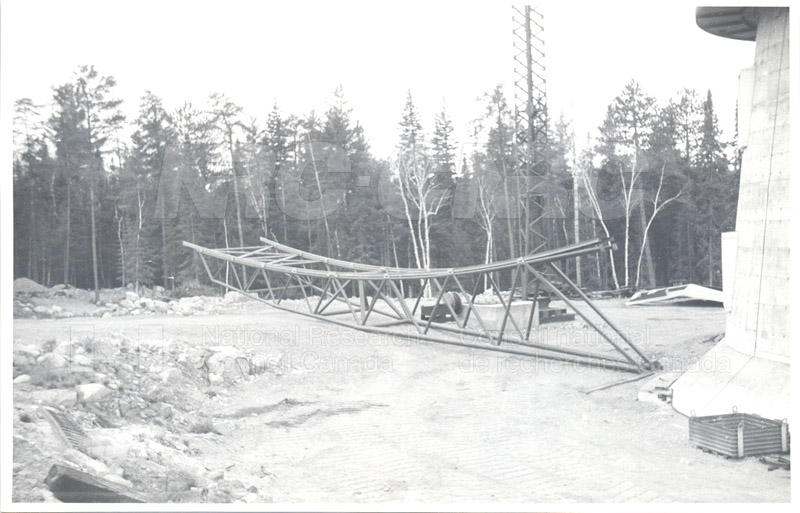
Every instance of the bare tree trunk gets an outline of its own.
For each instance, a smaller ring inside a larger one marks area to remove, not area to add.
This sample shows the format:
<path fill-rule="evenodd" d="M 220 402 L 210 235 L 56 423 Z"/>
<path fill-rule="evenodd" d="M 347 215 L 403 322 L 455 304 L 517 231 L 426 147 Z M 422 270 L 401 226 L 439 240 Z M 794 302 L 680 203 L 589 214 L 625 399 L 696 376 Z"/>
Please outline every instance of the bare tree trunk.
<path fill-rule="evenodd" d="M 122 285 L 124 288 L 127 284 L 126 273 L 126 258 L 124 245 L 123 238 L 123 217 L 120 215 L 118 207 L 115 204 L 115 215 L 117 222 L 117 232 L 119 243 L 120 251 L 121 271 L 121 275 Z"/>
<path fill-rule="evenodd" d="M 694 281 L 694 245 L 693 230 L 688 217 L 686 222 L 687 232 L 687 243 L 688 265 L 688 282 L 691 283 Z"/>
<path fill-rule="evenodd" d="M 320 203 L 322 207 L 322 214 L 326 235 L 326 256 L 332 256 L 332 249 L 330 229 L 327 217 L 327 213 L 325 207 L 323 193 L 321 186 L 321 183 L 318 170 L 315 159 L 312 146 L 310 139 L 307 134 L 310 155 L 311 155 L 312 166 L 314 170 L 315 179 L 317 187 L 318 193 L 320 196 Z"/>
<path fill-rule="evenodd" d="M 309 252 L 314 252 L 312 245 L 312 239 L 311 220 L 307 218 L 311 215 L 309 214 L 307 205 L 306 204 L 307 221 L 306 219 L 307 232 L 308 242 Z"/>
<path fill-rule="evenodd" d="M 400 188 L 400 195 L 404 206 L 404 210 L 408 225 L 410 238 L 413 245 L 415 261 L 418 269 L 424 269 L 420 258 L 420 254 L 416 239 L 415 231 L 413 225 L 410 210 L 408 204 L 408 200 L 405 195 L 405 190 L 403 183 L 404 178 L 401 176 L 399 180 Z"/>
<path fill-rule="evenodd" d="M 67 183 L 67 194 L 66 217 L 65 238 L 65 242 L 64 249 L 65 247 L 64 268 L 64 278 L 63 282 L 65 286 L 69 284 L 70 256 L 71 225 L 71 184 L 68 178 Z"/>
<path fill-rule="evenodd" d="M 629 285 L 629 254 L 630 232 L 630 221 L 631 215 L 629 203 L 626 207 L 625 217 L 624 240 L 624 285 L 627 289 Z"/>
<path fill-rule="evenodd" d="M 229 241 L 227 223 L 227 217 L 225 214 L 223 217 L 223 228 L 225 243 L 225 247 L 229 249 Z M 230 290 L 229 283 L 229 277 L 230 267 L 229 262 L 226 261 L 225 280 L 226 285 L 225 290 L 226 294 Z"/>
<path fill-rule="evenodd" d="M 708 248 L 708 284 L 709 287 L 713 287 L 714 279 L 714 249 L 712 237 L 711 233 L 709 233 Z"/>
<path fill-rule="evenodd" d="M 286 205 L 285 190 L 284 184 L 281 178 L 281 188 L 280 186 L 281 194 L 281 199 L 283 207 L 284 208 L 280 208 L 282 216 L 283 234 L 283 243 L 286 244 L 288 243 L 288 237 L 287 218 L 285 212 Z"/>
<path fill-rule="evenodd" d="M 96 232 L 95 209 L 94 186 L 93 177 L 90 180 L 90 209 L 91 231 L 92 266 L 93 270 L 94 288 L 94 293 L 95 303 L 99 305 L 99 291 L 98 270 L 97 253 Z"/>
<path fill-rule="evenodd" d="M 199 271 L 197 263 L 197 256 L 196 252 L 192 252 L 194 277 L 194 280 L 199 283 Z M 194 223 L 194 215 L 190 215 L 190 232 L 193 244 L 196 244 L 195 228 Z"/>
<path fill-rule="evenodd" d="M 163 194 L 159 194 L 162 205 L 161 228 L 162 259 L 162 271 L 163 285 L 165 289 L 169 289 L 169 268 L 168 263 L 169 263 L 167 246 L 166 221 L 166 217 L 164 207 L 164 199 Z"/>
<path fill-rule="evenodd" d="M 597 196 L 589 179 L 588 174 L 585 170 L 580 169 L 581 177 L 589 199 L 592 205 L 596 219 L 593 225 L 593 233 L 595 238 L 597 235 L 597 223 L 599 223 L 606 237 L 610 239 L 610 233 L 607 225 L 603 217 L 602 210 L 598 203 Z M 617 290 L 620 288 L 616 270 L 616 265 L 614 259 L 614 250 L 609 248 L 609 257 L 611 272 L 615 288 Z M 607 283 L 605 275 L 603 273 L 603 284 Z M 625 219 L 629 219 L 628 214 Z"/>
<path fill-rule="evenodd" d="M 646 232 L 649 232 L 649 226 L 647 230 L 645 228 L 648 224 L 645 219 L 644 204 L 640 205 L 640 225 L 643 232 L 643 236 L 645 267 L 647 275 L 647 287 L 650 288 L 654 287 L 656 283 L 655 271 L 649 239 Z"/>
<path fill-rule="evenodd" d="M 595 262 L 596 272 L 598 280 L 598 284 L 602 289 L 606 289 L 606 281 L 604 273 L 602 271 L 600 260 L 600 254 L 596 252 L 595 257 Z M 598 234 L 597 227 L 597 221 L 595 220 L 592 224 L 592 234 L 593 238 L 597 238 Z"/>
<path fill-rule="evenodd" d="M 387 214 L 387 216 L 390 236 L 392 241 L 392 247 L 395 263 L 394 267 L 400 267 L 395 238 L 391 221 Z M 399 284 L 401 293 L 405 298 L 403 281 L 401 280 Z"/>
<path fill-rule="evenodd" d="M 239 246 L 244 247 L 245 246 L 244 242 L 241 209 L 241 204 L 240 200 L 235 156 L 232 137 L 232 127 L 228 124 L 227 127 L 228 145 L 231 158 L 232 174 L 235 200 L 237 225 L 239 238 Z M 245 283 L 247 282 L 247 274 L 246 267 L 242 266 L 242 278 Z"/>
<path fill-rule="evenodd" d="M 645 266 L 652 265 L 647 263 L 647 256 L 649 252 L 648 237 L 651 226 L 657 212 L 657 210 L 655 210 L 649 221 L 642 226 L 642 244 L 640 248 L 637 266 L 635 286 L 638 290 L 640 284 L 641 270 L 643 261 L 644 259 Z M 649 282 L 645 288 L 649 288 L 654 286 L 654 280 L 649 280 Z M 645 208 L 642 204 L 642 210 Z M 644 221 L 643 217 L 641 221 Z"/>
<path fill-rule="evenodd" d="M 580 216 L 580 187 L 577 177 L 573 177 L 573 229 L 574 243 L 580 243 L 580 224 L 579 220 Z M 578 287 L 582 287 L 582 260 L 581 256 L 577 256 L 575 262 L 575 267 L 576 283 Z"/>
<path fill-rule="evenodd" d="M 489 228 L 487 231 L 487 239 L 486 246 L 484 263 L 488 264 L 490 263 L 493 250 L 493 233 L 491 229 L 491 224 L 489 224 Z M 488 273 L 484 275 L 484 290 L 488 289 Z"/>
<path fill-rule="evenodd" d="M 507 225 L 509 242 L 510 258 L 516 258 L 516 253 L 514 239 L 513 223 L 511 218 L 510 205 L 511 205 L 507 182 L 507 177 L 505 174 L 505 167 L 504 165 L 503 174 L 503 183 L 506 206 Z"/>

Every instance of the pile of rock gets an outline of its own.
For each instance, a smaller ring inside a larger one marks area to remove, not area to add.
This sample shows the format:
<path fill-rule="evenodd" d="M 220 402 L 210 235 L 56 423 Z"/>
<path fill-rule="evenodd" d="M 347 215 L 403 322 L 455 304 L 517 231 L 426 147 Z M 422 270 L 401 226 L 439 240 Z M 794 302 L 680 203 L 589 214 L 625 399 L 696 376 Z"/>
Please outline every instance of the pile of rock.
<path fill-rule="evenodd" d="M 77 403 L 101 403 L 110 399 L 107 410 L 117 417 L 145 419 L 158 417 L 177 421 L 179 426 L 188 427 L 186 419 L 179 419 L 181 411 L 189 411 L 193 396 L 201 403 L 205 398 L 197 395 L 200 388 L 226 383 L 232 384 L 251 379 L 257 374 L 274 368 L 257 362 L 252 355 L 234 346 L 225 345 L 193 347 L 182 344 L 167 345 L 163 340 L 142 340 L 134 342 L 120 335 L 99 341 L 91 338 L 74 341 L 50 342 L 44 351 L 32 345 L 17 345 L 14 350 L 14 384 L 28 384 L 32 402 L 55 407 L 73 406 Z"/>
<path fill-rule="evenodd" d="M 48 429 L 39 412 L 42 405 L 67 412 L 88 433 L 91 444 L 86 454 L 70 449 L 54 453 L 54 457 L 100 477 L 152 494 L 156 502 L 264 502 L 270 499 L 253 485 L 226 475 L 226 469 L 205 469 L 198 459 L 197 441 L 203 437 L 225 437 L 225 429 L 201 431 L 195 429 L 197 422 L 209 408 L 209 400 L 224 405 L 231 397 L 230 385 L 254 378 L 256 373 L 269 370 L 255 360 L 252 354 L 232 346 L 193 347 L 185 344 L 166 344 L 161 340 L 131 340 L 118 333 L 100 340 L 87 337 L 77 341 L 50 341 L 42 347 L 17 344 L 14 348 L 14 400 L 17 422 L 24 423 L 25 429 L 15 429 L 15 433 L 37 445 L 45 434 L 34 435 L 33 431 Z"/>
<path fill-rule="evenodd" d="M 17 296 L 14 301 L 14 318 L 21 318 L 33 317 L 38 318 L 69 318 L 74 316 L 74 313 L 66 310 L 58 305 L 36 305 L 34 302 L 21 299 Z"/>
<path fill-rule="evenodd" d="M 49 293 L 50 289 L 27 278 L 19 278 L 14 281 L 13 286 L 15 295 L 23 295 L 32 296 Z"/>
<path fill-rule="evenodd" d="M 237 307 L 249 299 L 246 295 L 236 292 L 228 292 L 224 297 L 200 296 L 171 299 L 166 296 L 166 290 L 162 287 L 140 287 L 138 294 L 132 287 L 112 289 L 102 289 L 100 293 L 101 304 L 94 304 L 94 292 L 60 284 L 50 288 L 45 287 L 27 278 L 20 278 L 14 282 L 14 318 L 68 318 L 76 316 L 89 316 L 105 318 L 114 316 L 159 314 L 189 316 L 215 313 L 225 308 Z M 58 301 L 61 297 L 77 300 L 86 304 L 67 301 Z"/>

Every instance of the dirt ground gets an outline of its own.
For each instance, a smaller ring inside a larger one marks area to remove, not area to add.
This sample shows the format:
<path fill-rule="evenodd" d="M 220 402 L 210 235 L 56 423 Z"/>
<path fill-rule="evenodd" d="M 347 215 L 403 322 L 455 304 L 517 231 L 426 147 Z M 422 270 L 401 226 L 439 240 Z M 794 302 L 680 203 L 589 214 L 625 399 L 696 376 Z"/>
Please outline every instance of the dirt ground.
<path fill-rule="evenodd" d="M 237 381 L 182 381 L 186 393 L 153 404 L 173 403 L 179 423 L 162 425 L 146 416 L 127 422 L 122 418 L 103 427 L 87 420 L 83 425 L 90 439 L 129 440 L 128 455 L 105 456 L 105 463 L 133 487 L 144 487 L 148 471 L 175 482 L 179 472 L 195 475 L 174 500 L 207 501 L 366 503 L 403 502 L 450 503 L 459 502 L 789 502 L 790 471 L 769 469 L 755 459 L 729 460 L 689 446 L 688 421 L 664 402 L 636 400 L 645 379 L 586 394 L 586 390 L 636 376 L 627 373 L 358 332 L 252 303 L 228 313 L 189 317 L 168 316 L 15 320 L 14 347 L 45 347 L 89 332 L 97 344 L 121 333 L 172 354 L 208 346 L 235 346 L 267 370 Z M 685 370 L 712 346 L 714 338 L 725 330 L 723 309 L 693 306 L 625 306 L 616 300 L 601 300 L 599 307 L 664 367 L 665 376 Z M 15 384 L 14 501 L 52 500 L 41 481 L 53 460 L 63 450 L 47 434 L 45 421 L 27 415 L 35 405 L 32 383 Z M 195 419 L 208 419 L 215 428 L 202 434 L 185 427 Z M 141 365 L 136 372 L 165 374 L 162 367 Z M 160 387 L 171 387 L 166 376 Z"/>

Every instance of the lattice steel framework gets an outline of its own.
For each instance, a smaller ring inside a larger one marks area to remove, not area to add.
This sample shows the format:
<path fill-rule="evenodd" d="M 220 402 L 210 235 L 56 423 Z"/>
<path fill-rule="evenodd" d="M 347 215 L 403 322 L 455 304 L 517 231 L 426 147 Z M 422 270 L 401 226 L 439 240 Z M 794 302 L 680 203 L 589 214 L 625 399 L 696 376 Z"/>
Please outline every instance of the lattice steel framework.
<path fill-rule="evenodd" d="M 547 130 L 548 126 L 545 73 L 545 46 L 543 17 L 539 8 L 532 8 L 528 5 L 514 5 L 512 10 L 514 75 L 515 127 L 514 147 L 517 164 L 517 174 L 525 177 L 526 186 L 520 189 L 520 206 L 522 221 L 520 229 L 521 245 L 525 254 L 535 252 L 546 246 L 547 240 L 544 218 L 545 210 L 545 199 L 544 183 L 549 171 L 547 156 Z"/>
<path fill-rule="evenodd" d="M 210 249 L 186 242 L 182 244 L 198 254 L 212 282 L 237 291 L 276 308 L 342 326 L 368 332 L 570 362 L 640 373 L 653 368 L 657 363 L 650 360 L 605 316 L 555 263 L 569 258 L 608 250 L 613 244 L 608 240 L 597 239 L 504 261 L 459 268 L 422 270 L 374 266 L 332 259 L 299 250 L 262 238 L 262 246 Z M 562 302 L 600 335 L 602 344 L 588 343 L 583 348 L 572 341 L 549 340 L 538 327 L 539 301 L 547 293 Z M 487 311 L 476 302 L 482 284 L 489 285 L 498 301 L 494 323 L 489 322 Z M 524 274 L 532 275 L 534 292 L 530 297 L 519 294 L 517 289 Z M 512 293 L 499 291 L 498 283 L 508 276 Z M 566 288 L 585 304 L 581 309 L 561 288 Z M 441 322 L 436 313 L 450 314 L 451 322 Z M 421 315 L 421 302 L 431 311 L 427 318 Z M 432 290 L 435 298 L 422 299 L 426 288 Z M 411 289 L 418 291 L 406 297 Z M 335 303 L 343 308 L 331 308 Z"/>

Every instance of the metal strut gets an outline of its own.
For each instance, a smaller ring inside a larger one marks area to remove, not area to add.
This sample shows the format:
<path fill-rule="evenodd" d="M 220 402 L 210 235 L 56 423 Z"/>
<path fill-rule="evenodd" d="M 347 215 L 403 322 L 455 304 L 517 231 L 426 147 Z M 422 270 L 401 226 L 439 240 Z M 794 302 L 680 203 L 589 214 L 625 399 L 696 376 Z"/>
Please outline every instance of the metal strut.
<path fill-rule="evenodd" d="M 456 268 L 444 268 L 424 270 L 370 265 L 331 259 L 292 248 L 267 239 L 261 239 L 263 246 L 254 247 L 210 249 L 187 242 L 182 244 L 198 254 L 211 282 L 241 293 L 278 309 L 366 332 L 541 358 L 639 373 L 645 372 L 657 366 L 554 264 L 567 259 L 607 250 L 613 243 L 608 239 L 595 239 L 499 262 Z M 540 312 L 537 306 L 543 291 L 548 291 L 599 333 L 608 344 L 598 351 L 543 340 L 546 331 L 533 329 Z M 433 313 L 424 322 L 417 310 L 422 301 L 433 311 L 447 309 L 455 322 L 449 324 L 435 321 Z M 487 281 L 498 302 L 491 306 L 477 304 L 479 285 Z M 410 289 L 411 282 L 423 285 L 419 293 L 407 299 L 401 291 Z M 533 302 L 523 291 L 527 290 L 526 276 L 533 276 Z M 224 273 L 225 279 L 208 264 L 212 261 L 233 272 Z M 461 297 L 460 309 L 447 298 L 454 293 Z M 428 283 L 435 296 L 424 299 L 422 291 Z M 551 279 L 552 274 L 558 279 L 558 285 L 571 291 L 572 300 Z M 327 310 L 334 303 L 345 303 L 345 310 Z M 499 290 L 502 283 L 510 284 L 509 292 Z M 577 302 L 584 302 L 590 312 L 578 307 Z M 348 297 L 348 288 L 355 291 L 357 297 Z M 522 317 L 514 317 L 518 311 L 524 312 Z"/>

